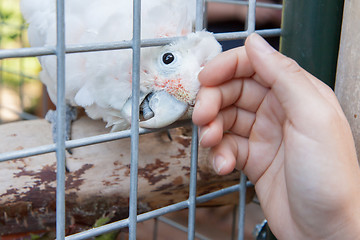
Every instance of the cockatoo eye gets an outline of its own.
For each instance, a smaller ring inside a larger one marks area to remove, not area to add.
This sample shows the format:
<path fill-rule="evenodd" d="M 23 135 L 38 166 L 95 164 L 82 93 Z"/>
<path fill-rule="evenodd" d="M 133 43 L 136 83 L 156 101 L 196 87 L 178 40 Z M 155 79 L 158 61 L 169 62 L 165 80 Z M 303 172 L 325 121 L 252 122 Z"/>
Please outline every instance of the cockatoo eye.
<path fill-rule="evenodd" d="M 157 59 L 158 73 L 164 77 L 168 77 L 168 76 L 177 72 L 181 69 L 181 65 L 182 59 L 180 54 L 176 51 L 171 51 L 167 50 L 160 54 L 159 54 Z"/>
<path fill-rule="evenodd" d="M 171 63 L 175 60 L 175 57 L 172 53 L 168 52 L 166 53 L 164 53 L 162 57 L 162 59 L 163 63 L 167 65 Z"/>

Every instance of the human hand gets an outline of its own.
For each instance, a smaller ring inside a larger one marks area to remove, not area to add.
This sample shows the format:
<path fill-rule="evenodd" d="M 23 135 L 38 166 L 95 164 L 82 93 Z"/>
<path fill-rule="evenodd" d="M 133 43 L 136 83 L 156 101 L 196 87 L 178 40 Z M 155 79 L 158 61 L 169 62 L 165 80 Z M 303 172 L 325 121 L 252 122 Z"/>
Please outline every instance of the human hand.
<path fill-rule="evenodd" d="M 275 51 L 258 34 L 253 34 L 248 37 L 245 46 L 223 53 L 207 64 L 199 76 L 202 86 L 199 92 L 193 115 L 193 122 L 200 126 L 200 145 L 204 147 L 212 147 L 209 158 L 218 174 L 227 174 L 233 171 L 235 167 L 243 170 L 255 187 L 259 199 L 265 215 L 274 234 L 280 239 L 355 239 L 359 237 L 360 229 L 359 219 L 360 207 L 360 174 L 351 130 L 336 97 L 331 89 L 299 66 L 292 60 Z"/>

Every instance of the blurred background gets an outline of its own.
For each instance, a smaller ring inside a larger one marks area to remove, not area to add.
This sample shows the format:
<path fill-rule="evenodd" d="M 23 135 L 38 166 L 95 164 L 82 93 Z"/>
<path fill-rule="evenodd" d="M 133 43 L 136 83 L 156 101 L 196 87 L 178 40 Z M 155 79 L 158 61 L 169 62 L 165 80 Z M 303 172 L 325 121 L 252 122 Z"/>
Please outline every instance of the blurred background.
<path fill-rule="evenodd" d="M 2 123 L 24 119 L 29 119 L 36 118 L 36 116 L 42 116 L 42 109 L 41 100 L 43 88 L 41 83 L 38 79 L 38 74 L 41 68 L 36 58 L 16 58 L 12 59 L 6 59 L 0 60 L 0 123 Z M 0 0 L 0 49 L 7 49 L 29 47 L 28 44 L 26 30 L 26 25 L 21 15 L 19 7 L 19 0 Z"/>

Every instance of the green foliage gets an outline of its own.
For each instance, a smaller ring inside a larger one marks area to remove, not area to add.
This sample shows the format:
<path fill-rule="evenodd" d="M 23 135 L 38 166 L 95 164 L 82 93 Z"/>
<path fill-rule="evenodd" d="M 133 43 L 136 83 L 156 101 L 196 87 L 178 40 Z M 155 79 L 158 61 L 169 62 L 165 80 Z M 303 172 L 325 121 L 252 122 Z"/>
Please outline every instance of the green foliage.
<path fill-rule="evenodd" d="M 0 0 L 0 40 L 1 48 L 7 48 L 18 47 L 23 42 L 21 38 L 25 34 L 25 30 L 24 21 L 21 15 L 19 7 L 19 0 Z"/>
<path fill-rule="evenodd" d="M 30 240 L 50 240 L 55 239 L 56 235 L 55 237 L 55 232 L 49 231 L 50 232 L 39 233 L 41 234 L 36 234 L 30 233 Z"/>
<path fill-rule="evenodd" d="M 23 105 L 29 110 L 35 108 L 35 104 L 39 102 L 41 89 L 41 85 L 38 80 L 38 74 L 41 68 L 38 60 L 34 57 L 30 58 L 13 58 L 0 60 L 0 88 L 5 88 L 17 93 L 19 96 L 22 95 L 22 99 L 26 99 L 27 103 Z M 0 0 L 0 49 L 13 49 L 29 47 L 27 36 L 27 27 L 20 11 L 20 0 Z M 36 94 L 34 94 L 34 88 L 28 85 L 37 86 Z M 31 94 L 25 89 L 31 89 Z"/>
<path fill-rule="evenodd" d="M 98 219 L 97 220 L 94 225 L 95 228 L 98 227 L 102 226 L 108 223 L 109 223 L 112 218 L 114 214 L 112 212 Z M 96 240 L 115 240 L 117 236 L 119 233 L 119 231 L 116 231 L 108 233 L 95 237 Z"/>
<path fill-rule="evenodd" d="M 0 0 L 0 49 L 13 49 L 17 48 L 28 47 L 26 27 L 25 23 L 20 11 L 19 0 Z M 20 59 L 5 59 L 0 61 L 0 66 L 1 80 L 5 85 L 13 87 L 31 79 L 38 75 L 40 68 L 38 61 L 34 58 L 24 58 Z"/>

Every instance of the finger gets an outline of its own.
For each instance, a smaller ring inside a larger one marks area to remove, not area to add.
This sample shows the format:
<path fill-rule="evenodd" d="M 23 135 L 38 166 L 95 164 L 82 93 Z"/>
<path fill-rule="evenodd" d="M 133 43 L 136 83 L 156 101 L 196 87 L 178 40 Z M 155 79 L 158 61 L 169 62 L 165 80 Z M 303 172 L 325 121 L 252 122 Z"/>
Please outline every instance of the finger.
<path fill-rule="evenodd" d="M 223 137 L 225 131 L 229 131 L 234 134 L 244 137 L 249 137 L 252 126 L 255 121 L 255 113 L 250 112 L 234 107 L 229 107 L 219 112 L 216 118 L 210 123 L 204 127 L 200 127 L 200 138 L 199 142 L 202 147 L 212 147 L 220 143 Z"/>
<path fill-rule="evenodd" d="M 243 80 L 243 86 L 241 94 L 238 101 L 234 104 L 238 107 L 251 112 L 256 112 L 258 109 L 269 89 L 261 85 L 257 82 L 252 79 L 253 78 L 247 78 Z"/>
<path fill-rule="evenodd" d="M 323 97 L 326 100 L 338 111 L 338 113 L 342 115 L 343 113 L 343 111 L 337 98 L 333 90 L 327 85 L 326 84 L 315 77 L 313 76 L 309 73 L 305 71 L 305 74 L 312 83 Z"/>
<path fill-rule="evenodd" d="M 222 53 L 220 54 L 208 63 L 206 65 L 199 75 L 199 80 L 202 86 L 215 86 L 235 78 L 239 79 L 240 78 L 253 76 L 254 72 L 253 68 L 248 59 L 247 54 L 244 47 L 240 47 Z"/>
<path fill-rule="evenodd" d="M 198 93 L 194 109 L 192 118 L 194 123 L 201 126 L 207 124 L 215 118 L 220 110 L 220 109 L 230 105 L 236 102 L 240 96 L 242 91 L 242 86 L 243 82 L 239 80 L 237 81 L 230 81 L 217 87 L 202 87 Z"/>
<path fill-rule="evenodd" d="M 209 156 L 209 160 L 213 166 L 214 170 L 221 175 L 225 175 L 230 173 L 236 168 L 240 170 L 245 166 L 248 153 L 248 140 L 240 136 L 230 134 L 226 134 L 223 139 L 218 145 L 211 149 L 211 152 Z"/>
<path fill-rule="evenodd" d="M 245 44 L 247 53 L 250 61 L 253 64 L 256 74 L 252 77 L 262 85 L 270 87 L 275 94 L 288 116 L 291 120 L 296 122 L 299 115 L 313 118 L 318 117 L 314 115 L 321 109 L 328 107 L 329 104 L 319 92 L 303 69 L 293 60 L 283 55 L 275 50 L 262 38 L 256 34 L 251 34 L 248 38 Z"/>
<path fill-rule="evenodd" d="M 215 118 L 218 113 L 221 109 L 226 108 L 233 105 L 246 111 L 255 112 L 259 107 L 262 101 L 268 90 L 269 89 L 265 88 L 252 79 L 241 79 L 243 80 L 234 79 L 234 80 L 226 82 L 216 87 L 202 87 L 199 92 L 197 98 L 193 114 L 193 119 L 194 123 L 201 126 L 207 124 Z"/>
<path fill-rule="evenodd" d="M 251 130 L 256 118 L 256 114 L 252 112 L 247 111 L 238 108 L 236 112 L 236 119 L 231 125 L 225 121 L 229 121 L 227 117 L 228 116 L 224 116 L 225 124 L 224 123 L 225 129 L 225 131 L 229 131 L 234 134 L 244 137 L 248 138 L 250 135 Z"/>

